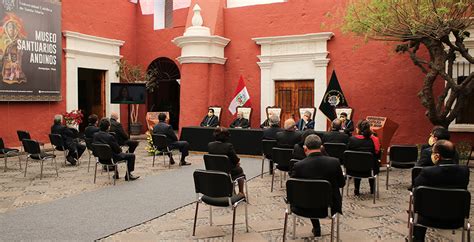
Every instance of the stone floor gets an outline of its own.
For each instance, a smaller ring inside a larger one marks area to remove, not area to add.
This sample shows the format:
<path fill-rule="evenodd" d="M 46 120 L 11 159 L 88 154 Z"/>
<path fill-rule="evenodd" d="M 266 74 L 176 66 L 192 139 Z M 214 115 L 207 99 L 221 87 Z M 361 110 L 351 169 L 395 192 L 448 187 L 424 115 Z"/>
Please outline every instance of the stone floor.
<path fill-rule="evenodd" d="M 362 195 L 358 197 L 352 196 L 353 182 L 348 197 L 344 195 L 343 206 L 344 215 L 340 217 L 340 240 L 345 241 L 403 241 L 408 232 L 406 211 L 408 202 L 408 192 L 407 189 L 410 171 L 394 169 L 390 174 L 390 183 L 389 190 L 385 190 L 385 172 L 381 172 L 380 183 L 380 196 L 374 205 L 372 201 L 372 197 L 368 192 L 368 182 L 363 180 L 361 190 Z M 201 205 L 199 210 L 196 236 L 192 236 L 192 232 L 195 204 L 191 204 L 153 220 L 113 235 L 103 240 L 108 241 L 155 241 L 159 240 L 184 241 L 192 240 L 205 241 L 226 241 L 231 239 L 232 209 L 213 208 L 213 226 L 209 226 L 209 206 Z M 263 178 L 257 177 L 249 181 L 250 204 L 248 205 L 249 233 L 245 233 L 244 206 L 238 207 L 236 222 L 236 241 L 282 241 L 285 206 L 284 200 L 285 190 L 279 187 L 278 181 L 276 191 L 270 193 L 271 176 L 267 174 Z M 311 231 L 312 226 L 309 220 L 297 218 L 296 241 L 330 241 L 330 220 L 321 220 L 323 237 L 319 238 L 313 238 Z M 461 234 L 458 230 L 453 236 L 452 231 L 436 231 L 428 230 L 427 241 L 461 241 Z M 289 220 L 289 235 L 287 239 L 292 240 L 292 220 Z M 471 192 L 474 190 L 472 184 L 468 187 Z"/>
<path fill-rule="evenodd" d="M 98 175 L 96 184 L 93 183 L 94 167 L 87 171 L 88 155 L 86 150 L 79 166 L 65 166 L 62 154 L 58 154 L 59 178 L 55 173 L 54 168 L 49 161 L 44 164 L 43 180 L 39 180 L 40 168 L 38 161 L 29 164 L 26 179 L 23 171 L 19 169 L 17 157 L 9 158 L 7 172 L 0 171 L 0 213 L 51 201 L 102 188 L 111 185 L 106 173 Z M 407 234 L 406 215 L 408 196 L 407 189 L 410 171 L 394 169 L 390 174 L 390 190 L 385 190 L 385 172 L 381 171 L 380 182 L 380 197 L 374 205 L 368 191 L 368 182 L 363 180 L 361 190 L 363 194 L 359 197 L 352 196 L 352 192 L 344 197 L 343 206 L 344 215 L 340 217 L 340 240 L 345 241 L 402 241 Z M 190 204 L 155 219 L 109 236 L 102 240 L 109 241 L 160 241 L 164 240 L 179 241 L 197 240 L 202 241 L 225 241 L 230 240 L 232 218 L 231 209 L 213 208 L 213 226 L 209 226 L 209 207 L 204 205 L 200 206 L 196 236 L 192 236 L 192 232 L 195 204 Z M 263 178 L 257 177 L 248 182 L 251 203 L 248 205 L 249 223 L 249 233 L 245 233 L 244 206 L 238 208 L 236 234 L 236 241 L 282 241 L 284 212 L 286 207 L 283 200 L 286 191 L 279 186 L 278 178 L 274 193 L 270 192 L 271 175 L 265 174 Z M 143 140 L 136 151 L 137 158 L 135 175 L 146 176 L 158 175 L 163 172 L 172 172 L 178 166 L 164 167 L 162 157 L 157 157 L 155 167 L 151 167 L 152 159 L 144 150 Z M 300 241 L 329 241 L 330 220 L 322 220 L 322 238 L 311 237 L 311 225 L 309 219 L 298 219 L 296 237 Z M 428 231 L 428 241 L 460 241 L 460 231 L 453 235 L 451 231 Z M 194 163 L 202 163 L 200 156 L 193 156 L 190 161 Z M 117 183 L 118 187 L 126 181 L 119 179 Z M 291 229 L 289 229 L 288 239 L 292 238 Z M 474 191 L 472 183 L 468 190 Z M 292 218 L 288 227 L 292 229 Z M 21 160 L 23 167 L 25 158 Z M 122 166 L 119 171 L 125 171 Z"/>

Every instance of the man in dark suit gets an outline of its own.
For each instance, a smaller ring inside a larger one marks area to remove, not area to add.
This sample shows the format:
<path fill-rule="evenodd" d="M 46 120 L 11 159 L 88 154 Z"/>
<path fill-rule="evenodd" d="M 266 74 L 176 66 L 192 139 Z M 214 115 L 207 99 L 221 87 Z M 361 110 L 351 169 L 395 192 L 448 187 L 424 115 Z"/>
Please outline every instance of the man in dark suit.
<path fill-rule="evenodd" d="M 293 168 L 290 172 L 290 178 L 316 179 L 325 180 L 331 183 L 332 189 L 332 195 L 331 214 L 342 213 L 342 198 L 339 189 L 345 186 L 345 181 L 339 161 L 337 158 L 322 155 L 320 150 L 322 142 L 318 135 L 312 134 L 305 139 L 304 145 L 304 149 L 307 156 L 306 158 L 294 164 Z M 323 211 L 292 207 L 292 211 L 297 211 L 303 214 L 313 214 L 316 216 L 322 213 L 324 214 L 327 210 Z M 320 224 L 318 219 L 311 219 L 313 226 L 313 232 L 314 236 L 321 236 Z"/>
<path fill-rule="evenodd" d="M 457 165 L 454 160 L 455 154 L 455 148 L 453 143 L 447 140 L 439 140 L 432 146 L 431 158 L 435 165 L 430 167 L 424 167 L 414 181 L 414 186 L 429 186 L 441 188 L 452 188 L 467 189 L 470 172 L 468 167 Z M 424 241 L 426 230 L 426 228 L 419 226 L 414 226 L 414 241 Z M 441 226 L 445 224 L 449 225 L 454 223 L 454 221 L 433 221 L 426 217 L 420 217 L 419 219 L 424 223 L 435 223 Z"/>
<path fill-rule="evenodd" d="M 111 125 L 110 128 L 110 132 L 114 132 L 118 143 L 120 145 L 126 145 L 129 147 L 128 152 L 133 154 L 135 150 L 139 143 L 138 141 L 134 140 L 130 140 L 128 135 L 124 130 L 122 126 L 118 121 L 118 114 L 116 113 L 111 113 L 110 121 Z"/>
<path fill-rule="evenodd" d="M 245 117 L 244 119 L 243 114 L 242 112 L 238 112 L 237 114 L 237 118 L 231 123 L 229 127 L 232 128 L 249 128 L 249 122 Z"/>
<path fill-rule="evenodd" d="M 88 118 L 88 126 L 85 128 L 84 133 L 85 137 L 89 139 L 93 139 L 93 135 L 100 130 L 99 129 L 97 126 L 98 120 L 98 116 L 95 114 L 91 114 Z"/>
<path fill-rule="evenodd" d="M 276 135 L 277 133 L 282 131 L 279 124 L 280 124 L 280 121 L 278 117 L 279 116 L 273 115 L 269 117 L 269 128 L 263 129 L 263 139 L 266 140 L 276 140 Z"/>
<path fill-rule="evenodd" d="M 346 133 L 348 136 L 352 136 L 352 132 L 354 131 L 354 126 L 353 121 L 347 118 L 347 113 L 343 112 L 340 115 L 340 119 L 342 122 L 341 128 L 345 134 Z"/>
<path fill-rule="evenodd" d="M 295 121 L 292 119 L 287 119 L 284 124 L 284 131 L 279 132 L 276 134 L 277 146 L 277 147 L 284 148 L 288 148 L 293 149 L 294 145 L 300 142 L 302 133 L 300 131 L 296 131 L 295 126 Z"/>
<path fill-rule="evenodd" d="M 77 141 L 75 136 L 71 129 L 63 125 L 62 124 L 62 115 L 55 115 L 54 119 L 54 123 L 51 127 L 51 134 L 57 134 L 61 135 L 65 147 L 68 151 L 68 155 L 66 156 L 66 160 L 72 165 L 76 165 L 77 161 L 82 155 L 86 148 L 83 144 L 81 144 Z"/>
<path fill-rule="evenodd" d="M 102 118 L 99 124 L 99 128 L 100 130 L 93 135 L 93 143 L 104 144 L 109 145 L 112 151 L 112 156 L 114 160 L 126 160 L 127 164 L 128 174 L 125 175 L 125 180 L 128 181 L 135 180 L 139 178 L 139 176 L 134 176 L 131 174 L 134 170 L 135 162 L 135 154 L 129 153 L 123 153 L 116 139 L 112 134 L 108 133 L 110 126 L 110 121 L 106 118 Z M 117 170 L 115 172 L 115 179 L 119 179 L 119 174 Z"/>
<path fill-rule="evenodd" d="M 180 150 L 181 154 L 180 166 L 191 165 L 185 161 L 185 157 L 189 155 L 188 148 L 189 150 L 189 143 L 186 141 L 178 141 L 178 139 L 171 126 L 166 123 L 166 114 L 161 112 L 158 116 L 159 123 L 154 126 L 153 130 L 153 134 L 161 134 L 166 135 L 167 140 L 169 148 L 172 149 L 177 148 Z M 170 159 L 170 163 L 173 164 L 175 163 L 171 153 L 169 155 Z"/>
<path fill-rule="evenodd" d="M 213 110 L 212 108 L 208 110 L 208 113 L 204 118 L 200 125 L 202 127 L 217 127 L 219 123 L 219 120 L 217 116 L 215 116 L 214 112 L 214 108 Z"/>
<path fill-rule="evenodd" d="M 349 136 L 342 131 L 341 128 L 342 122 L 341 120 L 336 118 L 332 122 L 331 127 L 331 131 L 324 133 L 322 140 L 323 144 L 326 143 L 342 143 L 347 144 L 349 139 Z"/>
<path fill-rule="evenodd" d="M 433 144 L 437 142 L 439 140 L 449 140 L 450 138 L 450 134 L 448 130 L 446 128 L 442 127 L 438 127 L 438 128 L 433 129 L 428 140 L 428 144 L 429 146 L 422 149 L 420 155 L 420 157 L 416 164 L 416 166 L 433 166 L 434 164 L 431 158 Z M 454 160 L 457 164 L 458 162 L 457 155 L 456 154 Z"/>
<path fill-rule="evenodd" d="M 296 125 L 297 129 L 301 131 L 303 131 L 307 129 L 314 129 L 315 122 L 311 119 L 312 115 L 311 112 L 307 111 L 305 112 L 304 112 L 303 116 L 298 122 Z"/>

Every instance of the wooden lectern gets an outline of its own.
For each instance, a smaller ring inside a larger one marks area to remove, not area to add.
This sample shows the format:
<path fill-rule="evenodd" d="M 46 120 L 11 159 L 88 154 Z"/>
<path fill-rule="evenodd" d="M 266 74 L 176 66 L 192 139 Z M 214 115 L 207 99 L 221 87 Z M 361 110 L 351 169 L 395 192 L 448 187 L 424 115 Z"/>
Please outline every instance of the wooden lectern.
<path fill-rule="evenodd" d="M 379 138 L 381 146 L 382 152 L 381 160 L 382 164 L 386 164 L 387 162 L 386 157 L 387 159 L 387 153 L 392 138 L 397 129 L 398 129 L 399 125 L 386 117 L 372 116 L 367 116 L 366 119 L 370 122 L 371 128 L 371 129 L 376 135 Z"/>

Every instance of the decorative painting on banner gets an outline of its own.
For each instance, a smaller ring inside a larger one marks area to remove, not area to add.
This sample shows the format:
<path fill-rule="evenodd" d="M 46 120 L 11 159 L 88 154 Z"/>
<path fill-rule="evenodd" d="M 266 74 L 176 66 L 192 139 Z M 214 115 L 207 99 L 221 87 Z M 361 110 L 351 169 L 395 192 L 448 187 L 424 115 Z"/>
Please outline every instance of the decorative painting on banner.
<path fill-rule="evenodd" d="M 48 0 L 0 0 L 0 101 L 61 101 L 61 38 L 61 4 Z"/>

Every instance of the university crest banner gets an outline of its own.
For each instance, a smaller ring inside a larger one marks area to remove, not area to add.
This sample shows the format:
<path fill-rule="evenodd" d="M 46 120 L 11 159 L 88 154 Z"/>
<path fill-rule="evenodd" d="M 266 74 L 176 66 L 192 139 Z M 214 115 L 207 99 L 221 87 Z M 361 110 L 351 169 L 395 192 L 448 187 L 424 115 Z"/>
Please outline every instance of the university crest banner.
<path fill-rule="evenodd" d="M 0 101 L 61 101 L 61 71 L 62 49 L 61 44 L 62 40 L 61 33 L 61 4 L 48 0 L 0 0 Z"/>
<path fill-rule="evenodd" d="M 331 78 L 324 95 L 319 108 L 324 115 L 330 120 L 334 120 L 337 116 L 336 117 L 335 107 L 347 107 L 348 105 L 347 101 L 339 84 L 335 71 L 333 71 Z"/>

